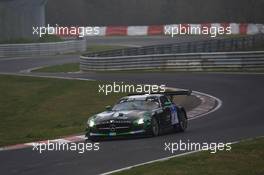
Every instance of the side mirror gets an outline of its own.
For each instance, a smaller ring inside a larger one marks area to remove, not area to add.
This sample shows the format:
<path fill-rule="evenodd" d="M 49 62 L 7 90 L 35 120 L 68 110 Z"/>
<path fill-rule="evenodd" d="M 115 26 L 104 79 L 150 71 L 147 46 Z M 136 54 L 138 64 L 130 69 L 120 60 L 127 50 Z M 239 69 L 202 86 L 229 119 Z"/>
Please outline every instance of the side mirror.
<path fill-rule="evenodd" d="M 170 102 L 165 102 L 164 107 L 168 107 L 173 104 Z"/>
<path fill-rule="evenodd" d="M 112 109 L 113 108 L 109 105 L 105 107 L 107 111 L 111 111 Z"/>

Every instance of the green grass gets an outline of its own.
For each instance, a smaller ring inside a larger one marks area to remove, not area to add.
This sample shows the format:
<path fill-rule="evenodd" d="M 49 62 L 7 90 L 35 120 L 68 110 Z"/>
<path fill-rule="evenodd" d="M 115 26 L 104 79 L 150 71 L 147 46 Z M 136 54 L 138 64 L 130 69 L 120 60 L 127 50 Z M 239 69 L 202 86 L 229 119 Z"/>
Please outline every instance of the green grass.
<path fill-rule="evenodd" d="M 103 110 L 106 105 L 111 105 L 124 94 L 115 94 L 106 96 L 101 93 L 98 93 L 98 84 L 103 82 L 54 79 L 44 78 L 22 77 L 0 75 L 0 146 L 46 139 L 52 139 L 60 136 L 79 133 L 84 131 L 88 117 Z"/>
<path fill-rule="evenodd" d="M 52 73 L 61 72 L 78 72 L 80 70 L 79 65 L 79 63 L 68 63 L 66 64 L 58 65 L 45 67 L 31 71 L 34 72 L 48 72 Z"/>
<path fill-rule="evenodd" d="M 222 175 L 257 175 L 264 174 L 264 138 L 260 138 L 248 141 L 244 141 L 238 144 L 232 145 L 232 149 L 230 152 L 224 151 L 213 154 L 206 152 L 201 152 L 181 157 L 171 159 L 167 161 L 160 162 L 142 166 L 134 168 L 114 174 L 115 175 L 174 175 L 209 175 L 213 174 Z"/>
<path fill-rule="evenodd" d="M 79 65 L 79 63 L 67 63 L 65 64 L 52 66 L 40 68 L 40 69 L 33 70 L 32 72 L 48 72 L 52 73 L 63 72 L 78 72 L 80 70 Z M 88 52 L 95 52 L 111 50 L 116 49 L 126 48 L 126 46 L 122 46 L 104 45 L 92 45 L 87 48 Z"/>

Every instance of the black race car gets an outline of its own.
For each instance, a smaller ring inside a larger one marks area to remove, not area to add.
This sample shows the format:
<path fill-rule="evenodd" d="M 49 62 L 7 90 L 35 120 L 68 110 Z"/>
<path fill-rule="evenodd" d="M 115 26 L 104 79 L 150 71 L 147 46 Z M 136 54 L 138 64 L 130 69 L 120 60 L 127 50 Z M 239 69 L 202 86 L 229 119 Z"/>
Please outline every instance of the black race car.
<path fill-rule="evenodd" d="M 187 117 L 185 109 L 183 107 L 175 105 L 172 100 L 174 95 L 190 95 L 191 91 L 180 90 L 180 91 L 169 92 L 150 94 L 131 94 L 127 96 L 120 99 L 119 102 L 112 107 L 108 106 L 106 111 L 95 115 L 89 118 L 87 122 L 86 137 L 91 140 L 98 140 L 99 138 L 123 136 L 136 135 L 146 135 L 157 136 L 164 130 L 169 128 L 173 128 L 177 131 L 183 132 L 187 127 Z"/>

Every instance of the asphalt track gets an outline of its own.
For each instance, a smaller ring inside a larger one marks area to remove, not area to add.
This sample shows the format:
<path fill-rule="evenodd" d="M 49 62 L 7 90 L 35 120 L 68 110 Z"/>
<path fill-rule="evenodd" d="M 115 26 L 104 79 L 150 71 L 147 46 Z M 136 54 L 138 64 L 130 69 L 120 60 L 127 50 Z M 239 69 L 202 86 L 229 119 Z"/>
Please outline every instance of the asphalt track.
<path fill-rule="evenodd" d="M 230 142 L 253 137 L 264 135 L 264 112 L 263 103 L 264 95 L 263 91 L 264 83 L 264 74 L 242 74 L 212 73 L 208 74 L 202 73 L 169 73 L 92 73 L 70 74 L 56 74 L 56 76 L 72 77 L 116 81 L 122 81 L 132 83 L 140 83 L 165 84 L 170 87 L 189 88 L 198 91 L 207 93 L 221 99 L 223 103 L 222 107 L 215 112 L 201 118 L 190 121 L 189 129 L 186 133 L 169 134 L 153 138 L 135 139 L 111 141 L 101 142 L 99 152 L 85 152 L 83 155 L 76 152 L 47 152 L 40 154 L 29 149 L 5 151 L 0 152 L 0 174 L 44 174 L 62 174 L 66 175 L 79 174 L 97 174 L 156 159 L 173 155 L 164 150 L 164 142 L 179 142 L 180 139 L 187 142 Z M 26 58 L 0 61 L 0 72 L 17 73 L 21 70 L 31 68 L 34 66 L 41 66 L 41 64 L 56 64 L 45 57 L 44 57 L 33 60 L 33 63 Z M 70 56 L 68 59 L 61 57 L 55 60 L 76 59 Z M 55 74 L 42 74 L 52 76 Z M 178 154 L 183 152 L 177 152 L 173 154 Z M 33 65 L 26 65 L 29 63 Z"/>
<path fill-rule="evenodd" d="M 150 37 L 142 36 L 135 37 L 127 36 L 123 36 L 121 37 L 91 37 L 87 38 L 88 48 L 90 44 L 91 45 L 117 45 L 135 47 L 150 45 L 161 44 L 178 43 L 187 41 L 191 41 L 204 40 L 210 39 L 210 37 L 192 36 L 188 37 L 184 36 L 174 37 L 174 38 L 163 36 L 154 36 Z M 22 57 L 12 58 L 0 58 L 0 72 L 5 73 L 16 73 L 23 70 L 36 67 L 45 66 L 49 66 L 79 61 L 79 55 L 75 54 L 68 54 L 70 55 L 47 56 Z"/>

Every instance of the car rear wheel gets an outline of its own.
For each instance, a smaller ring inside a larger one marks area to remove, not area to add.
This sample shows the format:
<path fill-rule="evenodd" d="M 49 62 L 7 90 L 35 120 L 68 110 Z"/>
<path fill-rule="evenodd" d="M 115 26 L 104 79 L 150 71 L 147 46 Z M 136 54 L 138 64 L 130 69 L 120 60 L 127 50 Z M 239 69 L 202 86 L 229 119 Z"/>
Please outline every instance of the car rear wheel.
<path fill-rule="evenodd" d="M 176 131 L 183 132 L 187 129 L 188 121 L 186 114 L 183 110 L 180 110 L 180 112 L 178 114 L 179 123 L 178 124 L 177 123 L 175 127 Z"/>
<path fill-rule="evenodd" d="M 151 122 L 151 130 L 152 136 L 158 136 L 160 133 L 160 129 L 159 124 L 156 118 L 153 118 Z"/>

